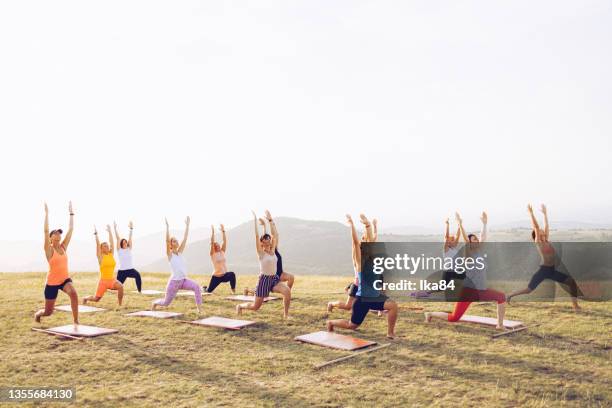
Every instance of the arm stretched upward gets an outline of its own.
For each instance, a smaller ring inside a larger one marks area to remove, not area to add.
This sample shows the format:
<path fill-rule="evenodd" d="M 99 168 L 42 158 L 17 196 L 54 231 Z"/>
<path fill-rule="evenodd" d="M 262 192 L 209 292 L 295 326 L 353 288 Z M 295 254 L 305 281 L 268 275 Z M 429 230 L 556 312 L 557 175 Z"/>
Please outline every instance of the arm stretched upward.
<path fill-rule="evenodd" d="M 271 233 L 272 237 L 271 245 L 273 250 L 276 250 L 277 247 L 279 242 L 279 236 L 278 231 L 271 215 L 269 211 L 267 209 L 265 213 L 267 219 L 270 226 Z"/>
<path fill-rule="evenodd" d="M 190 217 L 188 215 L 185 220 L 185 230 L 183 239 L 179 247 L 178 252 L 181 253 L 183 252 L 186 246 L 187 241 L 189 232 L 190 221 Z"/>
<path fill-rule="evenodd" d="M 486 241 L 487 237 L 487 228 L 488 218 L 487 213 L 483 211 L 481 216 L 482 226 L 482 227 L 480 235 L 480 241 L 481 243 Z"/>
<path fill-rule="evenodd" d="M 536 218 L 535 217 L 531 204 L 528 204 L 527 208 L 529 213 L 532 226 L 532 228 L 535 234 L 535 238 L 536 242 L 539 241 L 540 230 L 539 225 Z"/>
<path fill-rule="evenodd" d="M 96 245 L 96 254 L 99 264 L 101 264 L 102 260 L 102 255 L 101 250 L 100 243 L 97 230 L 95 224 L 94 226 L 94 233 Z"/>
<path fill-rule="evenodd" d="M 456 212 L 455 215 L 459 230 L 461 235 L 466 243 L 470 241 L 469 240 L 463 226 L 461 217 L 460 216 L 458 212 Z"/>
<path fill-rule="evenodd" d="M 550 239 L 549 238 L 549 222 L 547 213 L 547 209 L 545 205 L 543 203 L 541 206 L 541 210 L 544 216 L 544 232 L 546 240 Z"/>
<path fill-rule="evenodd" d="M 255 240 L 256 246 L 256 251 L 259 258 L 263 255 L 263 249 L 262 249 L 259 235 L 258 226 L 258 220 L 256 215 L 254 211 L 252 211 L 252 212 L 254 219 Z"/>
<path fill-rule="evenodd" d="M 116 240 L 119 246 L 118 249 L 122 248 L 121 247 L 121 238 L 119 233 L 118 231 L 117 224 L 114 220 L 113 226 Z"/>
<path fill-rule="evenodd" d="M 68 231 L 62 243 L 64 250 L 67 250 L 69 243 L 70 243 L 74 228 L 74 214 L 71 200 L 69 203 L 69 226 Z"/>
<path fill-rule="evenodd" d="M 223 224 L 220 224 L 220 227 L 222 235 L 222 246 L 221 248 L 224 253 L 226 252 L 227 248 L 227 240 L 225 228 Z"/>
<path fill-rule="evenodd" d="M 355 225 L 350 215 L 347 213 L 346 218 L 351 230 L 352 248 L 352 257 L 355 270 L 360 270 L 361 264 L 361 255 L 360 242 Z"/>
<path fill-rule="evenodd" d="M 48 207 L 45 201 L 44 206 L 45 213 L 44 226 L 44 237 L 43 246 L 47 260 L 51 258 L 53 253 L 50 240 L 49 233 Z"/>
<path fill-rule="evenodd" d="M 170 260 L 172 251 L 171 246 L 171 240 L 169 230 L 169 224 L 167 218 L 165 219 L 166 229 L 166 251 L 168 259 Z"/>
<path fill-rule="evenodd" d="M 214 226 L 211 225 L 211 229 L 210 246 L 210 256 L 212 257 L 214 253 L 215 235 Z"/>

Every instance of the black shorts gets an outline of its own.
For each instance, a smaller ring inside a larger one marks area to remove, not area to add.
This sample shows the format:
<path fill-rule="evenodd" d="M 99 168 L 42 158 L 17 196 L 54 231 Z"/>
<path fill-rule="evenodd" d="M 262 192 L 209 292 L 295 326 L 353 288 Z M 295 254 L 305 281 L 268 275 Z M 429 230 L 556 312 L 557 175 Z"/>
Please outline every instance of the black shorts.
<path fill-rule="evenodd" d="M 355 283 L 349 283 L 351 284 L 347 285 L 345 289 L 350 297 L 356 297 L 356 294 L 358 290 L 358 285 L 353 284 Z"/>
<path fill-rule="evenodd" d="M 385 301 L 364 301 L 361 297 L 357 297 L 353 304 L 352 309 L 351 322 L 356 325 L 362 324 L 366 316 L 370 310 L 376 310 L 380 311 L 384 310 Z"/>
<path fill-rule="evenodd" d="M 45 285 L 44 293 L 45 299 L 50 300 L 54 300 L 57 298 L 59 290 L 63 290 L 65 285 L 72 282 L 73 281 L 69 278 L 59 285 Z"/>
<path fill-rule="evenodd" d="M 528 287 L 531 291 L 538 287 L 543 280 L 548 279 L 555 281 L 559 283 L 563 283 L 570 277 L 556 270 L 554 266 L 549 266 L 541 265 L 539 269 L 533 276 L 528 285 Z"/>

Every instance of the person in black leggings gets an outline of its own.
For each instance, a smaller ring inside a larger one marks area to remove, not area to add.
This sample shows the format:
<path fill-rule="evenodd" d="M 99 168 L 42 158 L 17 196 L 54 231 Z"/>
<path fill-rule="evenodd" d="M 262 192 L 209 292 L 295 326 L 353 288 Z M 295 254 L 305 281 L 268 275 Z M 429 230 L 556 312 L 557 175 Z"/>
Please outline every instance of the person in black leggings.
<path fill-rule="evenodd" d="M 203 286 L 203 290 L 211 294 L 216 289 L 219 284 L 226 282 L 230 284 L 231 291 L 235 294 L 236 282 L 236 278 L 235 273 L 227 270 L 226 258 L 225 255 L 227 247 L 227 239 L 225 229 L 222 223 L 220 227 L 222 235 L 222 244 L 220 245 L 215 240 L 215 233 L 214 226 L 211 226 L 212 231 L 210 241 L 210 255 L 214 270 L 208 286 Z"/>
<path fill-rule="evenodd" d="M 540 229 L 539 225 L 535 216 L 531 205 L 529 203 L 528 208 L 528 212 L 530 216 L 532 227 L 532 238 L 541 257 L 541 264 L 539 269 L 532 277 L 526 288 L 514 292 L 507 296 L 507 302 L 510 303 L 511 298 L 524 294 L 530 293 L 537 288 L 543 280 L 548 279 L 557 282 L 570 294 L 573 308 L 576 312 L 581 309 L 578 303 L 579 290 L 574 278 L 555 269 L 556 254 L 555 250 L 549 240 L 549 224 L 546 206 L 542 204 L 541 208 L 544 218 L 544 230 Z"/>
<path fill-rule="evenodd" d="M 132 250 L 132 246 L 133 242 L 132 238 L 133 228 L 133 223 L 130 221 L 128 225 L 130 230 L 128 239 L 120 238 L 116 222 L 114 224 L 114 229 L 117 242 L 119 242 L 119 248 L 117 249 L 117 253 L 119 260 L 120 267 L 117 273 L 117 280 L 123 285 L 127 278 L 134 278 L 138 292 L 142 292 L 142 281 L 140 273 L 133 267 Z"/>

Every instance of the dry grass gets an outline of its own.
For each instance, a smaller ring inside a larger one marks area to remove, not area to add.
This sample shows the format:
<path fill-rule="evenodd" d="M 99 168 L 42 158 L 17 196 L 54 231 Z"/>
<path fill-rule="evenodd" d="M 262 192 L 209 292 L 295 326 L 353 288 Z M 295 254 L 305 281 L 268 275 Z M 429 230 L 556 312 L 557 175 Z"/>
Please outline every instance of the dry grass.
<path fill-rule="evenodd" d="M 43 274 L 0 274 L 2 330 L 0 336 L 0 386 L 77 386 L 77 406 L 115 407 L 136 406 L 190 407 L 195 406 L 316 406 L 320 407 L 357 406 L 612 406 L 612 366 L 610 356 L 610 335 L 612 327 L 612 303 L 584 303 L 585 312 L 574 314 L 567 303 L 516 303 L 508 307 L 508 318 L 522 320 L 528 324 L 543 322 L 539 327 L 494 340 L 490 340 L 491 329 L 473 325 L 423 322 L 422 314 L 405 309 L 401 313 L 396 332 L 401 336 L 392 346 L 316 372 L 312 365 L 348 354 L 292 341 L 294 336 L 323 329 L 326 317 L 325 305 L 328 300 L 344 298 L 338 293 L 345 286 L 347 278 L 299 277 L 294 292 L 293 321 L 281 321 L 281 302 L 269 302 L 257 313 L 245 313 L 246 317 L 259 321 L 258 325 L 236 332 L 193 326 L 170 320 L 124 317 L 125 313 L 148 308 L 152 297 L 133 294 L 134 282 L 128 279 L 126 303 L 122 309 L 116 309 L 116 296 L 108 293 L 99 305 L 110 311 L 81 315 L 81 323 L 119 329 L 121 333 L 78 342 L 32 332 L 33 314 L 42 304 Z M 229 289 L 226 284 L 218 289 L 218 295 L 205 298 L 204 314 L 233 317 L 235 303 L 222 299 Z M 385 322 L 371 313 L 358 333 L 359 337 L 384 343 Z M 80 297 L 94 292 L 97 277 L 93 274 L 76 274 L 75 281 Z M 195 320 L 193 299 L 179 296 L 169 310 L 184 312 L 183 320 Z M 47 327 L 70 323 L 70 313 L 57 312 L 42 322 Z M 146 274 L 145 288 L 164 289 L 166 275 Z M 472 306 L 469 313 L 494 316 L 494 305 L 482 304 Z M 254 284 L 255 276 L 239 276 L 239 288 Z M 451 305 L 427 303 L 426 310 L 449 310 Z M 61 293 L 57 304 L 67 304 L 67 297 Z M 333 312 L 336 318 L 344 312 Z"/>

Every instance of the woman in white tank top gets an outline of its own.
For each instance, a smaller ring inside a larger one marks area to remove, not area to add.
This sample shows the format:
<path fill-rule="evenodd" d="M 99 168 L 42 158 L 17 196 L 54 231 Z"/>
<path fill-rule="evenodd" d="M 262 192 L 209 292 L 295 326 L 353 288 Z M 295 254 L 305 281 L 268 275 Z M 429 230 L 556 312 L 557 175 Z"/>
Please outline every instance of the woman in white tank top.
<path fill-rule="evenodd" d="M 118 230 L 116 221 L 114 224 L 114 228 L 116 240 L 119 244 L 117 251 L 117 253 L 119 260 L 119 269 L 117 273 L 117 280 L 123 285 L 127 278 L 134 278 L 138 292 L 142 292 L 142 281 L 140 273 L 133 267 L 132 250 L 133 239 L 132 241 L 133 223 L 130 221 L 128 225 L 130 231 L 128 239 L 121 238 Z"/>
<path fill-rule="evenodd" d="M 255 298 L 254 302 L 245 303 L 237 305 L 236 310 L 238 315 L 241 315 L 243 309 L 256 311 L 260 308 L 264 301 L 271 291 L 281 294 L 283 298 L 284 312 L 283 314 L 284 318 L 288 318 L 291 299 L 291 289 L 283 282 L 281 282 L 279 277 L 276 273 L 277 263 L 278 259 L 275 253 L 277 231 L 269 211 L 266 211 L 266 217 L 269 220 L 273 236 L 259 236 L 258 221 L 256 214 L 253 211 L 254 221 L 256 249 L 260 266 L 260 273 L 259 278 L 255 292 Z"/>
<path fill-rule="evenodd" d="M 171 269 L 171 274 L 167 284 L 165 298 L 153 301 L 152 306 L 152 310 L 156 310 L 156 308 L 168 306 L 173 300 L 180 289 L 190 290 L 194 292 L 196 306 L 198 313 L 201 313 L 202 296 L 200 286 L 194 281 L 187 278 L 187 270 L 185 261 L 183 256 L 183 252 L 186 246 L 189 231 L 190 217 L 187 217 L 185 221 L 186 226 L 183 240 L 180 244 L 176 238 L 170 236 L 168 222 L 166 219 L 166 243 L 167 255 Z"/>

